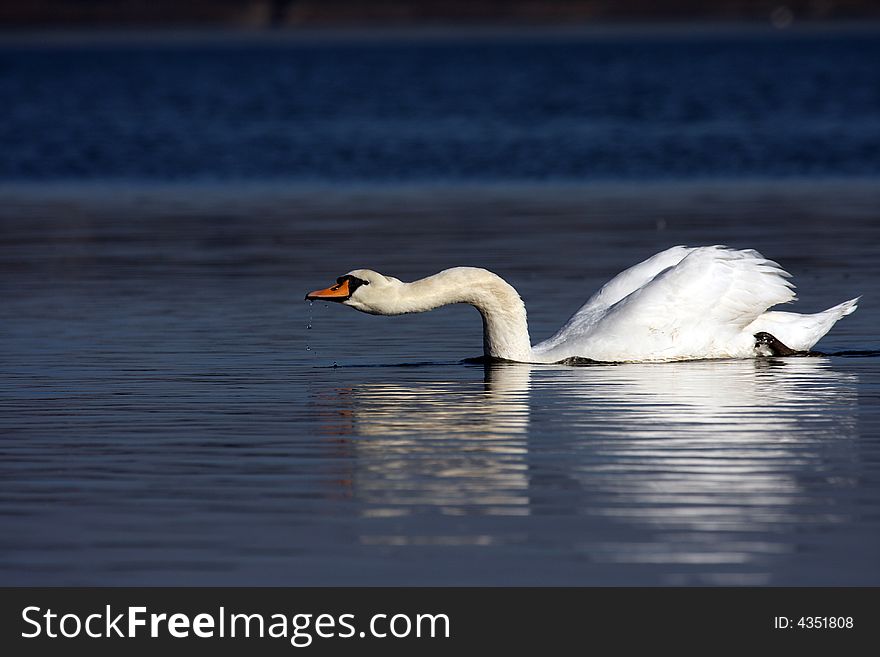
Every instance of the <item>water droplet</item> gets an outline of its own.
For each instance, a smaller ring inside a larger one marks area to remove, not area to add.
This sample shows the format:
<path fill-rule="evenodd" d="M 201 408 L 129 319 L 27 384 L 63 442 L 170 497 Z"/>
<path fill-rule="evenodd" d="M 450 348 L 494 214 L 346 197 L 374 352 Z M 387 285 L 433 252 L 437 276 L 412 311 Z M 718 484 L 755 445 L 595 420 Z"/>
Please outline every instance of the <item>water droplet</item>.
<path fill-rule="evenodd" d="M 306 345 L 306 349 L 307 351 L 311 351 L 311 347 L 308 345 Z"/>

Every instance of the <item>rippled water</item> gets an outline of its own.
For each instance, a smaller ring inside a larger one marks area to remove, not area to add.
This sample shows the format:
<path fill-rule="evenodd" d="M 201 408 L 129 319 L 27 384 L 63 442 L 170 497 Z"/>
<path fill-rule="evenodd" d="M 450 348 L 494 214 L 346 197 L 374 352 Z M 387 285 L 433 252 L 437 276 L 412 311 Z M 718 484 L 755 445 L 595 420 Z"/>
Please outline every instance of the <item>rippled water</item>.
<path fill-rule="evenodd" d="M 876 358 L 880 291 L 880 192 L 875 184 L 849 183 L 358 189 L 335 187 L 293 190 L 267 186 L 203 187 L 4 187 L 0 194 L 0 583 L 12 584 L 880 584 L 880 358 Z M 759 249 L 794 273 L 804 311 L 816 311 L 861 293 L 863 305 L 818 345 L 825 357 L 582 367 L 466 364 L 460 361 L 481 352 L 480 322 L 472 308 L 454 307 L 416 316 L 384 318 L 302 301 L 303 295 L 355 267 L 367 266 L 407 280 L 465 263 L 494 269 L 520 290 L 529 309 L 533 340 L 549 336 L 598 286 L 623 268 L 673 244 L 721 243 Z"/>

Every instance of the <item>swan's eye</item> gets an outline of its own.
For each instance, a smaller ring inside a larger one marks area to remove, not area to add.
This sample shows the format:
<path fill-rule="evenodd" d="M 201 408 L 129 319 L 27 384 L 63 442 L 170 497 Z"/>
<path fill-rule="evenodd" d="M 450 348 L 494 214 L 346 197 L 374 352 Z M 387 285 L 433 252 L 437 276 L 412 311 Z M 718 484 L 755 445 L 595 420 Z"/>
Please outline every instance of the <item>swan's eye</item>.
<path fill-rule="evenodd" d="M 331 289 L 336 289 L 347 281 L 349 285 L 349 296 L 355 292 L 357 288 L 363 285 L 369 285 L 369 282 L 348 274 L 337 278 L 337 286 Z"/>

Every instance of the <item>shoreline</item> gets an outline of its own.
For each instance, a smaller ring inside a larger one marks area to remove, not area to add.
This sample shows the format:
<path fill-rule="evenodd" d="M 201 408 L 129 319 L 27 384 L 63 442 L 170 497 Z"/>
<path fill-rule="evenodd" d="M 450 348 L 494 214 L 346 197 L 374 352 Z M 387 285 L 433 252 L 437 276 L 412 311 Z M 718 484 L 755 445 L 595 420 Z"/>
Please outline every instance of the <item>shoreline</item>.
<path fill-rule="evenodd" d="M 661 40 L 760 37 L 787 38 L 875 35 L 880 31 L 880 20 L 861 21 L 797 22 L 780 28 L 767 22 L 747 21 L 712 21 L 653 23 L 595 23 L 531 25 L 427 25 L 351 27 L 247 28 L 49 28 L 5 30 L 0 27 L 0 47 L 118 46 L 170 46 L 181 45 L 274 46 L 345 43 L 455 43 L 473 40 L 516 41 L 576 40 L 593 41 L 648 38 Z"/>

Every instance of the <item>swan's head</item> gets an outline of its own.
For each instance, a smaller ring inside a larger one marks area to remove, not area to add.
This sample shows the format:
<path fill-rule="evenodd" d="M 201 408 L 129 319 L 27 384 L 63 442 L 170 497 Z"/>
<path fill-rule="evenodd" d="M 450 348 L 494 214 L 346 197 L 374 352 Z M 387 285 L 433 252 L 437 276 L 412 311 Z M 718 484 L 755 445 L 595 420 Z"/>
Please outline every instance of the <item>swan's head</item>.
<path fill-rule="evenodd" d="M 396 306 L 403 283 L 396 278 L 385 276 L 372 270 L 358 269 L 339 277 L 333 286 L 323 289 L 313 291 L 306 295 L 306 300 L 318 300 L 338 302 L 366 313 L 378 315 L 391 315 L 400 313 Z"/>

